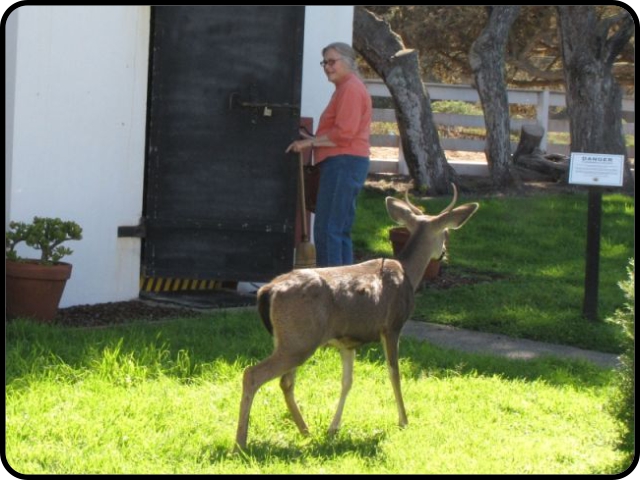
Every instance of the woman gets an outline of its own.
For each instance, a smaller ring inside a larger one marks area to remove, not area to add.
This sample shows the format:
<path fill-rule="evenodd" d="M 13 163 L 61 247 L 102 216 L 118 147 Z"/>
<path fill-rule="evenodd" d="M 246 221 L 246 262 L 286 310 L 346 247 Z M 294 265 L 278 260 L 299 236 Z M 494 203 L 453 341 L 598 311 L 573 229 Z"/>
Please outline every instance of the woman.
<path fill-rule="evenodd" d="M 319 267 L 346 265 L 353 264 L 353 254 L 351 231 L 355 215 L 357 195 L 364 185 L 369 167 L 369 139 L 372 109 L 371 98 L 364 84 L 357 74 L 356 53 L 349 45 L 342 43 L 333 43 L 322 49 L 323 60 L 321 64 L 329 81 L 335 84 L 336 89 L 328 105 L 321 116 L 315 137 L 303 134 L 306 138 L 293 142 L 286 151 L 300 152 L 308 148 L 313 148 L 315 161 L 321 171 L 315 215 L 314 236 L 317 257 L 316 262 Z"/>

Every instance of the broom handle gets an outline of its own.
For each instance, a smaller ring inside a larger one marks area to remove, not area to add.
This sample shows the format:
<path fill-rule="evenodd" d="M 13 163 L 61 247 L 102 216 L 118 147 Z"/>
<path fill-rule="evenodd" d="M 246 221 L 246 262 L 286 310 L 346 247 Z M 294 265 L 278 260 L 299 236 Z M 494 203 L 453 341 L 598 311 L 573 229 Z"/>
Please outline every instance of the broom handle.
<path fill-rule="evenodd" d="M 303 241 L 306 241 L 308 239 L 307 224 L 306 210 L 305 195 L 304 177 L 303 162 L 303 154 L 301 151 L 299 154 L 299 168 L 300 196 L 302 219 L 303 237 Z"/>

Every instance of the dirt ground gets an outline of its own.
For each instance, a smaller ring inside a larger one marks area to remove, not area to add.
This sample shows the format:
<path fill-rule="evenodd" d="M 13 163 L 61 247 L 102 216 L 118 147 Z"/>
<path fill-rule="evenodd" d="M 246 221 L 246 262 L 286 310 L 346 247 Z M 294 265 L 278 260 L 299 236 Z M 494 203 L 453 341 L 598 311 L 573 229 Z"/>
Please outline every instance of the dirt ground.
<path fill-rule="evenodd" d="M 520 172 L 521 185 L 510 190 L 498 192 L 494 188 L 490 177 L 459 175 L 459 180 L 457 186 L 460 192 L 476 196 L 490 196 L 494 195 L 505 196 L 511 195 L 526 196 L 539 194 L 567 192 L 576 192 L 587 189 L 585 187 L 550 181 L 536 172 Z M 379 190 L 389 194 L 414 188 L 412 182 L 408 176 L 396 174 L 379 173 L 368 176 L 366 187 Z M 474 152 L 451 150 L 445 150 L 445 155 L 448 161 L 453 162 L 458 161 L 486 163 L 484 152 Z M 383 160 L 398 160 L 398 149 L 390 147 L 371 147 L 371 158 Z M 415 195 L 420 195 L 415 191 L 411 192 Z"/>
<path fill-rule="evenodd" d="M 457 161 L 455 160 L 465 161 L 486 162 L 485 155 L 481 152 L 474 152 L 451 150 L 446 150 L 445 153 L 446 158 L 450 161 Z M 386 160 L 391 160 L 398 159 L 398 148 L 388 147 L 371 147 L 371 158 Z"/>
<path fill-rule="evenodd" d="M 150 322 L 179 317 L 196 317 L 203 313 L 193 309 L 159 305 L 139 300 L 128 301 L 103 303 L 88 305 L 81 305 L 59 309 L 54 320 L 54 324 L 77 327 L 97 327 L 120 324 L 125 324 L 135 321 L 143 321 Z"/>

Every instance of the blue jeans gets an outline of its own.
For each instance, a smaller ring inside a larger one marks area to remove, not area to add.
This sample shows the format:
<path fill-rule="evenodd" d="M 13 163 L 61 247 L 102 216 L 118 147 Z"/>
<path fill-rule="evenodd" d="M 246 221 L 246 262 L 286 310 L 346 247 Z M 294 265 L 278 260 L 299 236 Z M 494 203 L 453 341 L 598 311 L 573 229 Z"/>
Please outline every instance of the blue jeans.
<path fill-rule="evenodd" d="M 353 263 L 353 251 L 351 233 L 356 211 L 356 199 L 365 182 L 369 167 L 369 158 L 350 155 L 339 155 L 328 158 L 319 164 L 321 173 L 316 207 L 314 229 L 314 237 L 316 249 L 316 262 L 318 267 L 349 265 Z"/>

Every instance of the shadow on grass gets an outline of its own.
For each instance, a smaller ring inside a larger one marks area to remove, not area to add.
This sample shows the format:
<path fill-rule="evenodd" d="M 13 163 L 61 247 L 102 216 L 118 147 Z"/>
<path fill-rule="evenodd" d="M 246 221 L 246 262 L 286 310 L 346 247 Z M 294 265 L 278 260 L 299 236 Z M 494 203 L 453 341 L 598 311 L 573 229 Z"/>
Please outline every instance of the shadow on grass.
<path fill-rule="evenodd" d="M 241 370 L 267 357 L 273 351 L 272 340 L 262 326 L 255 312 L 217 313 L 201 318 L 176 320 L 159 324 L 145 323 L 97 329 L 82 329 L 44 325 L 19 321 L 6 324 L 6 384 L 10 385 L 14 380 L 35 375 L 44 375 L 57 365 L 71 374 L 71 380 L 80 373 L 103 367 L 107 357 L 115 364 L 127 362 L 143 369 L 146 375 L 164 375 L 189 382 L 203 378 L 203 365 L 220 362 Z M 529 381 L 542 381 L 554 385 L 569 385 L 579 388 L 597 387 L 608 384 L 612 374 L 587 362 L 546 358 L 526 361 L 512 360 L 486 355 L 470 354 L 445 349 L 410 339 L 402 339 L 400 347 L 401 375 L 416 378 L 428 376 L 443 377 L 454 375 L 492 376 Z M 385 369 L 385 360 L 381 345 L 372 344 L 359 349 L 356 361 L 378 364 Z M 18 382 L 13 386 L 20 388 Z"/>
<path fill-rule="evenodd" d="M 125 363 L 152 375 L 161 374 L 187 381 L 200 374 L 202 365 L 221 362 L 231 365 L 245 366 L 267 356 L 272 351 L 272 341 L 257 316 L 253 312 L 233 313 L 218 313 L 196 318 L 180 319 L 159 323 L 137 323 L 94 329 L 47 325 L 24 320 L 16 320 L 6 324 L 6 361 L 5 376 L 7 385 L 16 379 L 50 372 L 52 368 L 61 367 L 70 372 L 83 372 L 112 367 L 116 370 Z"/>
<path fill-rule="evenodd" d="M 532 360 L 514 360 L 486 354 L 472 354 L 438 347 L 427 342 L 403 338 L 400 345 L 401 375 L 416 379 L 427 377 L 444 378 L 452 376 L 482 376 L 491 377 L 496 376 L 509 380 L 540 381 L 557 386 L 571 386 L 575 388 L 587 388 L 607 386 L 610 382 L 612 371 L 601 368 L 587 361 L 562 359 L 550 356 Z M 380 346 L 370 345 L 361 350 L 357 358 L 358 361 L 367 361 L 384 365 L 384 354 Z"/>
<path fill-rule="evenodd" d="M 351 437 L 348 433 L 340 433 L 336 436 L 324 435 L 316 435 L 305 439 L 302 443 L 270 442 L 257 439 L 249 441 L 247 448 L 240 452 L 232 452 L 228 445 L 215 445 L 207 447 L 203 453 L 204 458 L 211 463 L 218 463 L 235 457 L 241 459 L 246 463 L 268 463 L 275 458 L 288 460 L 292 462 L 304 459 L 312 459 L 328 461 L 338 458 L 342 458 L 347 454 L 354 455 L 361 458 L 373 459 L 382 455 L 380 445 L 386 437 L 385 433 L 381 431 L 359 434 L 358 438 Z"/>

